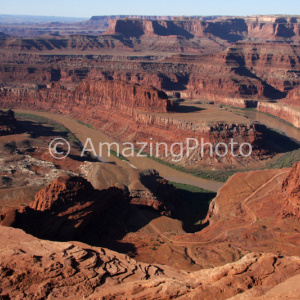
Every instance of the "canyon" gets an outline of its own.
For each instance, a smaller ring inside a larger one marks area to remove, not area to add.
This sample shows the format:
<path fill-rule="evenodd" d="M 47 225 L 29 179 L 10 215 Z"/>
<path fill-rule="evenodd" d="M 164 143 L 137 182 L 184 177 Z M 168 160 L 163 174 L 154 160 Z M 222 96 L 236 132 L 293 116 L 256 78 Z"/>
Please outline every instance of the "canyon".
<path fill-rule="evenodd" d="M 297 296 L 299 292 L 294 282 L 298 280 L 300 270 L 299 243 L 297 232 L 299 225 L 299 212 L 294 209 L 299 206 L 299 162 L 292 169 L 259 171 L 236 174 L 220 191 L 210 205 L 207 217 L 208 226 L 195 234 L 172 233 L 168 231 L 164 224 L 169 216 L 157 216 L 156 222 L 150 220 L 146 226 L 150 237 L 156 237 L 161 241 L 160 248 L 151 250 L 155 259 L 142 255 L 143 244 L 140 240 L 144 231 L 128 232 L 121 242 L 134 241 L 134 235 L 139 236 L 136 241 L 138 261 L 129 256 L 106 249 L 103 245 L 91 246 L 82 242 L 86 237 L 84 228 L 95 228 L 95 221 L 104 221 L 101 212 L 124 211 L 125 200 L 121 187 L 112 187 L 96 191 L 88 181 L 80 177 L 60 177 L 36 194 L 35 199 L 28 207 L 11 208 L 1 213 L 0 233 L 2 249 L 0 259 L 2 281 L 0 293 L 2 297 L 22 297 L 23 299 L 49 297 L 66 297 L 96 299 L 100 297 L 113 298 L 130 297 L 152 299 L 158 291 L 161 299 L 176 297 L 227 299 L 234 296 L 249 299 L 266 299 L 270 296 L 277 300 L 289 293 L 290 297 Z M 160 254 L 171 251 L 176 255 L 176 264 Z M 145 220 L 151 215 L 149 211 L 136 207 Z M 24 232 L 29 232 L 37 236 L 43 234 L 54 241 L 38 239 Z M 193 262 L 183 265 L 184 252 Z M 109 228 L 105 222 L 99 227 L 103 232 Z M 134 200 L 130 206 L 144 205 L 144 201 L 138 203 Z M 54 242 L 58 240 L 69 240 L 70 236 L 78 241 Z M 148 207 L 154 212 L 156 208 L 152 206 Z M 21 227 L 22 230 L 6 226 Z M 37 276 L 42 270 L 43 276 Z"/>
<path fill-rule="evenodd" d="M 229 120 L 213 123 L 192 121 L 172 113 L 184 106 L 177 105 L 180 99 L 190 99 L 196 102 L 213 101 L 222 105 L 246 108 L 255 108 L 259 111 L 275 115 L 290 122 L 295 126 L 299 126 L 297 111 L 288 101 L 295 103 L 293 93 L 299 85 L 299 47 L 296 40 L 280 37 L 280 25 L 296 28 L 298 19 L 270 18 L 260 18 L 212 20 L 176 19 L 169 20 L 125 19 L 111 19 L 109 29 L 102 35 L 91 39 L 105 38 L 114 39 L 118 36 L 118 42 L 133 38 L 140 39 L 144 38 L 149 42 L 153 36 L 162 40 L 162 45 L 167 44 L 167 39 L 176 35 L 178 30 L 190 40 L 200 35 L 202 42 L 206 38 L 211 42 L 211 32 L 217 32 L 227 44 L 215 52 L 210 45 L 208 54 L 180 55 L 178 49 L 168 49 L 158 52 L 150 47 L 146 47 L 151 54 L 146 54 L 145 50 L 133 47 L 136 54 L 123 53 L 124 47 L 113 47 L 114 53 L 88 54 L 88 49 L 92 50 L 94 46 L 88 46 L 81 50 L 75 45 L 70 48 L 60 47 L 61 54 L 51 53 L 50 48 L 46 49 L 40 46 L 38 53 L 30 47 L 25 51 L 11 48 L 1 51 L 1 99 L 2 107 L 9 108 L 35 109 L 65 114 L 73 118 L 78 119 L 103 131 L 110 137 L 119 142 L 134 142 L 138 140 L 147 140 L 152 137 L 156 142 L 165 142 L 170 146 L 174 141 L 183 142 L 187 136 L 212 142 L 214 146 L 221 142 L 228 143 L 232 137 L 239 143 L 247 142 L 254 148 L 253 155 L 247 160 L 210 157 L 201 158 L 199 153 L 194 153 L 192 158 L 181 162 L 183 167 L 228 168 L 233 165 L 237 169 L 242 169 L 273 157 L 279 150 L 266 144 L 258 126 L 245 121 L 246 125 Z M 256 22 L 266 25 L 258 25 L 263 31 L 272 26 L 277 28 L 275 34 L 276 38 L 267 38 L 267 34 L 258 33 L 255 38 Z M 235 30 L 243 38 L 230 41 L 224 37 Z M 45 43 L 48 38 L 42 38 L 40 42 Z M 84 36 L 81 42 L 92 37 Z M 172 157 L 168 156 L 166 160 L 171 163 Z M 83 52 L 73 53 L 74 48 Z M 159 114 L 171 112 L 169 116 Z"/>
<path fill-rule="evenodd" d="M 298 283 L 300 274 L 299 239 L 300 201 L 300 159 L 298 131 L 300 127 L 300 17 L 280 15 L 236 17 L 227 16 L 195 17 L 117 15 L 113 16 L 95 16 L 90 19 L 73 22 L 0 23 L 0 276 L 0 299 L 248 299 L 297 299 L 300 294 Z M 180 145 L 188 149 L 188 139 L 209 143 L 220 151 L 209 155 L 210 149 L 193 148 L 176 163 L 173 157 L 180 155 Z M 102 155 L 90 147 L 82 152 L 88 137 L 95 146 L 115 142 L 114 146 Z M 241 149 L 250 155 L 223 155 L 231 140 L 238 144 L 233 149 L 234 154 Z M 174 152 L 164 154 L 164 150 L 150 158 L 154 143 L 164 145 Z M 255 114 L 278 121 L 279 128 L 266 125 L 263 121 L 255 121 Z M 297 133 L 291 137 L 279 126 L 286 121 Z M 124 143 L 134 144 L 133 157 L 123 155 Z M 70 146 L 68 150 L 61 144 L 57 148 L 51 144 L 54 139 L 62 139 Z M 140 142 L 146 143 L 141 158 L 137 156 Z M 54 155 L 68 151 L 69 155 L 62 160 Z"/>
<path fill-rule="evenodd" d="M 229 166 L 243 167 L 274 156 L 276 149 L 272 149 L 264 139 L 263 135 L 255 124 L 216 123 L 212 124 L 197 121 L 193 122 L 179 118 L 171 118 L 174 110 L 174 103 L 168 99 L 166 94 L 151 87 L 147 87 L 129 83 L 116 81 L 90 81 L 84 80 L 72 91 L 67 90 L 57 84 L 52 84 L 47 88 L 36 90 L 32 89 L 2 88 L 0 94 L 3 107 L 8 107 L 39 110 L 60 113 L 87 123 L 100 130 L 110 137 L 119 142 L 132 142 L 139 150 L 137 142 L 152 140 L 157 143 L 166 143 L 170 148 L 173 143 L 186 143 L 187 137 L 210 143 L 215 147 L 220 142 L 229 144 L 232 138 L 238 145 L 249 143 L 253 149 L 247 159 L 240 154 L 234 156 L 226 155 L 217 157 L 216 153 L 210 154 L 210 148 L 206 147 L 202 152 L 201 148 L 193 149 L 190 156 L 182 159 L 180 163 L 190 167 L 209 165 Z M 165 156 L 163 150 L 157 154 L 172 163 L 173 157 L 169 152 Z M 149 145 L 146 146 L 145 151 L 149 151 Z M 168 116 L 159 115 L 168 112 Z M 245 153 L 250 151 L 246 148 Z"/>

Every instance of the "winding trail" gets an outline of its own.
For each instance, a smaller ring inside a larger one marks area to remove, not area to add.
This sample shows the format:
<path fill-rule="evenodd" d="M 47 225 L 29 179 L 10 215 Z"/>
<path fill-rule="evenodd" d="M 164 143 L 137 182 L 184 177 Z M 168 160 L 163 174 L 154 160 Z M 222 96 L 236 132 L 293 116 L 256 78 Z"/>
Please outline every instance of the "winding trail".
<path fill-rule="evenodd" d="M 169 242 L 173 244 L 182 244 L 186 245 L 189 244 L 199 245 L 204 244 L 208 244 L 212 242 L 217 240 L 223 236 L 227 236 L 229 231 L 238 229 L 247 228 L 251 227 L 253 223 L 255 223 L 258 219 L 257 215 L 247 206 L 247 202 L 250 200 L 258 193 L 277 178 L 282 175 L 289 172 L 290 171 L 284 171 L 274 176 L 268 181 L 262 185 L 245 199 L 244 199 L 242 203 L 246 210 L 253 216 L 253 220 L 250 224 L 241 226 L 235 227 L 230 228 L 223 231 L 215 237 L 209 240 L 205 241 L 190 242 L 186 241 L 176 241 L 171 239 L 163 233 L 153 224 L 140 212 L 145 220 L 147 221 L 154 231 L 156 231 L 158 234 Z"/>

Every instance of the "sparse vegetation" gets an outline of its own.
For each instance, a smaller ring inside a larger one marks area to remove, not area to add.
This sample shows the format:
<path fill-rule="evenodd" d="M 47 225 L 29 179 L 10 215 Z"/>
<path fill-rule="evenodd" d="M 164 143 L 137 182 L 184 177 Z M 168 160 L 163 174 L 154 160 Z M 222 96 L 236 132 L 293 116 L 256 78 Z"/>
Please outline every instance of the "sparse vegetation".
<path fill-rule="evenodd" d="M 7 153 L 12 154 L 17 150 L 17 146 L 16 141 L 12 141 L 4 144 L 3 143 L 2 150 Z"/>
<path fill-rule="evenodd" d="M 123 156 L 119 153 L 119 154 L 115 151 L 110 149 L 110 154 L 111 154 L 116 157 L 123 161 L 127 161 L 128 163 L 129 160 Z"/>
<path fill-rule="evenodd" d="M 53 131 L 57 132 L 59 135 L 63 135 L 67 140 L 79 146 L 81 145 L 80 141 L 76 138 L 74 134 L 73 134 L 65 127 L 61 124 L 47 118 L 41 116 L 33 115 L 35 114 L 23 113 L 16 113 L 16 116 L 21 119 L 28 120 L 35 122 L 35 123 L 44 124 L 53 128 Z"/>
<path fill-rule="evenodd" d="M 29 148 L 31 147 L 31 141 L 28 139 L 26 139 L 22 141 L 21 144 L 22 147 Z"/>
<path fill-rule="evenodd" d="M 292 167 L 296 162 L 300 161 L 300 149 L 296 149 L 298 150 L 291 151 L 280 155 L 273 161 L 274 162 L 268 163 L 266 168 L 271 169 L 279 169 L 287 167 Z"/>
<path fill-rule="evenodd" d="M 248 170 L 220 170 L 216 171 L 210 170 L 188 169 L 182 166 L 176 165 L 161 159 L 157 157 L 152 157 L 148 154 L 143 152 L 142 154 L 155 161 L 159 163 L 167 166 L 181 172 L 190 174 L 196 177 L 203 178 L 203 179 L 212 180 L 220 182 L 226 182 L 230 176 L 231 176 L 238 172 L 244 172 Z"/>
<path fill-rule="evenodd" d="M 0 186 L 5 187 L 6 187 L 6 188 L 11 186 L 13 180 L 11 180 L 13 179 L 7 176 L 2 176 L 1 179 L 1 184 Z"/>
<path fill-rule="evenodd" d="M 93 129 L 95 128 L 91 125 L 86 123 L 79 120 L 76 120 L 76 122 L 87 127 L 91 129 Z"/>

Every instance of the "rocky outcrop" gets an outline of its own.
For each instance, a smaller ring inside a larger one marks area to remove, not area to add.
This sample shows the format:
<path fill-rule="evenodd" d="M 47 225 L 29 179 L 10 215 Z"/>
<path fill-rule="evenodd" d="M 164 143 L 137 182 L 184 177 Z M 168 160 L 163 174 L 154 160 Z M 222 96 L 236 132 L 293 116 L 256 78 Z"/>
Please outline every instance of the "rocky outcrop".
<path fill-rule="evenodd" d="M 74 177 L 66 176 L 53 180 L 49 185 L 38 192 L 35 196 L 35 200 L 29 206 L 13 208 L 8 209 L 2 213 L 0 224 L 4 226 L 10 226 L 23 229 L 27 232 L 41 238 L 64 241 L 71 240 L 87 240 L 91 235 L 91 226 L 103 227 L 100 231 L 104 232 L 108 229 L 101 225 L 102 219 L 105 220 L 104 215 L 119 213 L 119 219 L 124 213 L 126 218 L 131 206 L 142 208 L 151 208 L 162 215 L 171 216 L 175 211 L 174 207 L 180 210 L 179 197 L 176 189 L 171 185 L 154 170 L 139 170 L 131 168 L 124 168 L 109 164 L 99 163 L 90 163 L 87 174 L 88 181 L 81 177 Z"/>
<path fill-rule="evenodd" d="M 35 197 L 35 201 L 30 205 L 31 208 L 38 211 L 56 211 L 57 209 L 61 209 L 61 207 L 79 203 L 84 201 L 85 197 L 87 199 L 93 196 L 95 192 L 91 185 L 82 177 L 61 177 L 51 182 L 49 186 L 37 193 Z"/>
<path fill-rule="evenodd" d="M 299 162 L 295 164 L 286 178 L 282 183 L 282 191 L 287 195 L 284 201 L 282 211 L 284 217 L 287 217 L 292 216 L 298 218 L 299 221 L 300 219 L 300 162 Z"/>
<path fill-rule="evenodd" d="M 298 107 L 292 107 L 287 105 L 274 103 L 260 102 L 258 102 L 257 110 L 266 113 L 273 115 L 282 119 L 290 123 L 294 126 L 298 128 L 300 128 L 300 111 Z"/>
<path fill-rule="evenodd" d="M 123 189 L 128 195 L 131 203 L 140 207 L 150 207 L 157 211 L 163 215 L 173 216 L 176 211 L 175 207 L 179 210 L 179 197 L 176 189 L 163 178 L 159 176 L 158 172 L 154 170 L 141 170 L 130 168 L 124 168 L 114 165 L 102 163 L 94 163 L 89 166 L 87 179 L 91 182 L 94 188 L 100 190 L 111 186 L 115 186 Z"/>
<path fill-rule="evenodd" d="M 87 229 L 102 214 L 110 207 L 125 200 L 122 190 L 117 188 L 110 188 L 100 191 L 95 190 L 88 181 L 80 177 L 62 177 L 55 180 L 47 187 L 36 194 L 34 203 L 29 206 L 16 209 L 9 209 L 3 212 L 0 224 L 4 226 L 10 226 L 23 229 L 27 232 L 41 238 L 64 241 L 71 240 L 81 240 L 84 236 Z"/>
<path fill-rule="evenodd" d="M 268 254 L 250 253 L 237 262 L 220 267 L 190 273 L 178 271 L 166 266 L 151 264 L 140 263 L 129 257 L 106 249 L 72 242 L 60 243 L 36 239 L 20 230 L 0 226 L 0 264 L 1 284 L 0 297 L 4 299 L 40 299 L 44 298 L 87 299 L 123 299 L 127 298 L 142 299 L 151 299 L 159 297 L 159 299 L 173 299 L 181 297 L 187 297 L 193 299 L 227 299 L 234 296 L 263 296 L 289 279 L 293 279 L 299 274 L 300 262 L 299 257 L 286 257 L 276 254 Z M 289 293 L 297 297 L 296 284 L 290 286 Z M 276 294 L 283 297 L 285 290 Z"/>
<path fill-rule="evenodd" d="M 208 77 L 196 76 L 195 75 L 191 76 L 190 80 L 187 87 L 188 89 L 185 93 L 190 97 L 194 99 L 208 99 L 216 101 L 235 106 L 236 105 L 239 107 L 245 107 L 245 103 L 241 103 L 240 99 L 241 97 L 253 99 L 266 99 L 266 89 L 264 85 L 258 79 L 245 78 L 237 76 L 226 74 L 226 76 L 222 78 L 212 74 Z"/>
<path fill-rule="evenodd" d="M 0 136 L 6 135 L 13 134 L 17 133 L 17 122 L 15 118 L 14 113 L 12 110 L 4 111 L 0 110 Z"/>
<path fill-rule="evenodd" d="M 193 272 L 185 276 L 178 280 L 176 277 L 172 280 L 168 279 L 160 280 L 158 279 L 154 282 L 134 283 L 129 285 L 126 292 L 125 286 L 116 287 L 111 290 L 103 291 L 92 294 L 90 298 L 112 295 L 117 298 L 123 298 L 130 297 L 131 292 L 139 286 L 139 290 L 134 296 L 138 299 L 142 298 L 149 299 L 155 297 L 153 293 L 159 293 L 161 299 L 183 298 L 194 299 L 221 299 L 219 300 L 228 299 L 234 296 L 241 297 L 249 295 L 262 296 L 270 289 L 281 282 L 280 275 L 282 267 L 286 266 L 286 268 L 290 270 L 290 274 L 299 275 L 299 257 L 279 259 L 278 255 L 268 254 L 261 255 L 257 253 L 250 253 L 238 262 L 221 267 Z M 292 294 L 297 295 L 298 289 L 292 289 Z M 268 288 L 265 285 L 271 284 Z"/>
<path fill-rule="evenodd" d="M 125 255 L 114 252 L 104 248 L 94 248 L 84 244 L 65 243 L 51 242 L 35 238 L 18 229 L 11 228 L 0 226 L 0 239 L 1 243 L 0 266 L 1 281 L 0 298 L 5 299 L 15 299 L 19 298 L 26 299 L 39 299 L 51 297 L 79 299 L 86 298 L 96 291 L 101 291 L 104 287 L 109 290 L 111 285 L 115 286 L 122 282 L 125 285 L 130 282 L 147 281 L 159 278 L 163 279 L 169 276 L 175 275 L 180 277 L 182 273 L 169 268 L 162 269 L 162 266 L 151 265 L 138 262 Z"/>

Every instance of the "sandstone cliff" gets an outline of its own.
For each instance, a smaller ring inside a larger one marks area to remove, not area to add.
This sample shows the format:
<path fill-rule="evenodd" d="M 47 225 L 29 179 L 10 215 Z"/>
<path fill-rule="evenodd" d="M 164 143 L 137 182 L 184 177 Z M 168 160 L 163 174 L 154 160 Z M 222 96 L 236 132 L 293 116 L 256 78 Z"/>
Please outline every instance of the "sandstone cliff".
<path fill-rule="evenodd" d="M 296 106 L 300 106 L 300 86 L 296 87 L 290 91 L 289 91 L 285 100 L 286 103 L 289 104 Z"/>
<path fill-rule="evenodd" d="M 210 142 L 214 147 L 221 142 L 228 144 L 232 139 L 237 143 L 251 143 L 253 150 L 252 155 L 247 158 L 240 155 L 233 157 L 229 154 L 224 157 L 218 157 L 215 152 L 211 157 L 207 146 L 204 157 L 201 156 L 201 148 L 191 152 L 189 157 L 184 156 L 180 164 L 191 166 L 212 166 L 217 164 L 221 167 L 226 168 L 233 165 L 243 167 L 260 159 L 268 158 L 274 154 L 265 142 L 256 125 L 230 124 L 219 123 L 214 126 L 209 126 L 202 122 L 191 122 L 169 117 L 159 116 L 155 112 L 165 112 L 173 109 L 172 102 L 166 99 L 165 94 L 154 89 L 115 81 L 84 81 L 73 91 L 68 91 L 54 84 L 48 89 L 34 90 L 1 88 L 1 100 L 4 106 L 28 109 L 49 111 L 57 113 L 62 113 L 91 125 L 95 128 L 102 130 L 107 135 L 120 142 L 132 142 L 143 141 L 164 142 L 170 146 L 175 142 L 186 143 L 187 137 Z M 170 161 L 174 158 L 170 153 L 164 158 L 164 152 L 160 151 L 159 156 Z M 149 146 L 144 150 L 149 151 Z"/>
<path fill-rule="evenodd" d="M 173 103 L 169 101 L 167 95 L 163 92 L 157 90 L 149 86 L 142 86 L 119 81 L 99 81 L 93 80 L 91 81 L 83 81 L 76 87 L 75 91 L 68 91 L 54 83 L 50 84 L 48 88 L 38 89 L 8 89 L 4 88 L 0 90 L 1 97 L 5 98 L 12 104 L 14 103 L 13 99 L 16 100 L 14 107 L 28 107 L 49 110 L 53 109 L 57 111 L 64 108 L 70 101 L 74 106 L 97 107 L 103 109 L 117 109 L 126 114 L 132 115 L 135 110 L 141 110 L 157 112 L 166 112 L 173 109 Z"/>
<path fill-rule="evenodd" d="M 89 166 L 87 178 L 92 184 L 94 188 L 99 190 L 107 188 L 111 186 L 115 186 L 123 189 L 128 196 L 131 204 L 141 207 L 150 207 L 163 215 L 173 216 L 177 209 L 180 209 L 179 198 L 176 189 L 163 178 L 159 176 L 158 172 L 154 170 L 141 170 L 130 168 L 124 168 L 114 165 L 103 163 L 93 163 Z"/>
<path fill-rule="evenodd" d="M 298 162 L 299 163 L 295 164 L 286 178 L 282 183 L 282 191 L 287 195 L 284 201 L 282 210 L 284 217 L 293 216 L 299 219 L 300 221 L 300 163 Z"/>
<path fill-rule="evenodd" d="M 261 17 L 239 18 L 228 17 L 215 20 L 210 20 L 206 21 L 189 18 L 181 18 L 170 20 L 149 20 L 139 18 L 133 19 L 128 18 L 124 19 L 113 19 L 109 20 L 109 28 L 104 34 L 108 35 L 121 34 L 126 37 L 139 37 L 143 35 L 160 35 L 164 36 L 177 35 L 184 36 L 188 38 L 197 37 L 213 37 L 232 42 L 245 39 L 254 40 L 299 41 L 299 26 L 297 18 L 272 17 L 268 18 Z"/>
<path fill-rule="evenodd" d="M 167 57 L 155 56 L 147 56 L 143 57 L 133 56 L 127 57 L 123 55 L 97 55 L 77 56 L 24 54 L 6 53 L 0 55 L 1 65 L 0 77 L 4 86 L 30 88 L 35 86 L 47 85 L 51 80 L 69 88 L 73 88 L 82 80 L 107 80 L 124 81 L 134 84 L 149 85 L 169 93 L 177 92 L 181 98 L 208 99 L 230 103 L 231 99 L 243 99 L 252 100 L 277 99 L 281 101 L 288 95 L 296 106 L 297 98 L 296 88 L 300 85 L 298 73 L 299 67 L 300 47 L 295 45 L 272 43 L 250 43 L 240 42 L 219 53 L 207 55 L 176 55 Z M 185 49 L 186 45 L 179 46 Z"/>
<path fill-rule="evenodd" d="M 41 238 L 64 241 L 73 240 L 82 240 L 85 236 L 89 234 L 88 228 L 110 207 L 116 205 L 121 205 L 125 200 L 122 190 L 117 188 L 110 188 L 101 191 L 95 190 L 88 181 L 80 177 L 62 177 L 55 180 L 47 187 L 36 194 L 35 200 L 30 206 L 22 207 L 15 209 L 12 208 L 4 211 L 1 217 L 1 225 L 24 229 L 27 232 Z"/>
<path fill-rule="evenodd" d="M 290 123 L 294 126 L 298 128 L 300 128 L 300 112 L 298 107 L 292 107 L 287 105 L 281 104 L 262 102 L 258 102 L 258 106 L 257 107 L 258 111 L 264 112 L 278 117 Z"/>

